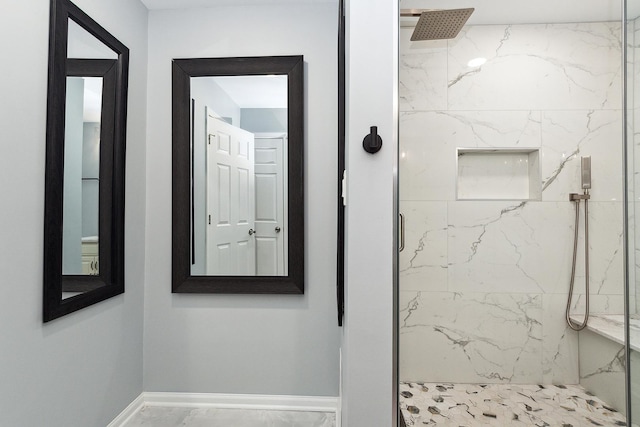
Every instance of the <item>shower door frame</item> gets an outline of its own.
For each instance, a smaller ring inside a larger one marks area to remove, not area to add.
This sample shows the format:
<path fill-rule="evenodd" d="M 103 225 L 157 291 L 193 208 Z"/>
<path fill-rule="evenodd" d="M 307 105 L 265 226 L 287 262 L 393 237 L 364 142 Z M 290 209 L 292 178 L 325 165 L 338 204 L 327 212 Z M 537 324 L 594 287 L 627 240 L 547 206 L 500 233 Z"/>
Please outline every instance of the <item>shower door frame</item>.
<path fill-rule="evenodd" d="M 625 346 L 625 396 L 626 416 L 627 424 L 632 426 L 631 372 L 630 321 L 630 291 L 631 287 L 630 283 L 629 270 L 636 263 L 631 263 L 629 257 L 633 254 L 630 250 L 629 229 L 629 174 L 634 172 L 629 170 L 628 163 L 629 156 L 627 152 L 629 146 L 633 148 L 633 140 L 630 145 L 628 139 L 629 135 L 627 130 L 628 126 L 628 75 L 627 68 L 628 50 L 627 23 L 628 16 L 627 12 L 628 0 L 622 0 L 622 32 L 621 36 L 622 44 L 622 63 L 621 67 L 622 73 L 622 141 L 623 147 L 622 151 L 623 183 L 623 248 L 624 296 L 625 326 L 624 324 Z"/>

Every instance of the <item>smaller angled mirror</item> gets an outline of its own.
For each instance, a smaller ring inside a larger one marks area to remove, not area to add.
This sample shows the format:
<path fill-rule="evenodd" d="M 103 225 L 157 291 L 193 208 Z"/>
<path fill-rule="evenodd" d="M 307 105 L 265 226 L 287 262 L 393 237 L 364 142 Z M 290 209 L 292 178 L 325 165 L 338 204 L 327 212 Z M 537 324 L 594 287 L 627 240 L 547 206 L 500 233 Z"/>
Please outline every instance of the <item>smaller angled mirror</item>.
<path fill-rule="evenodd" d="M 124 288 L 124 203 L 124 156 L 128 62 L 128 49 L 98 24 L 68 0 L 52 0 L 50 37 L 45 198 L 44 298 L 43 311 L 45 322 L 77 310 L 123 292 Z"/>
<path fill-rule="evenodd" d="M 109 138 L 109 129 L 113 126 L 114 116 L 115 71 L 118 55 L 111 49 L 69 17 L 68 22 L 66 76 L 63 200 L 63 261 L 62 272 L 63 276 L 100 275 L 100 214 L 100 140 Z M 87 290 L 103 286 L 105 282 L 95 283 L 91 287 L 63 282 L 62 298 L 66 299 Z M 107 140 L 107 147 L 112 144 Z"/>

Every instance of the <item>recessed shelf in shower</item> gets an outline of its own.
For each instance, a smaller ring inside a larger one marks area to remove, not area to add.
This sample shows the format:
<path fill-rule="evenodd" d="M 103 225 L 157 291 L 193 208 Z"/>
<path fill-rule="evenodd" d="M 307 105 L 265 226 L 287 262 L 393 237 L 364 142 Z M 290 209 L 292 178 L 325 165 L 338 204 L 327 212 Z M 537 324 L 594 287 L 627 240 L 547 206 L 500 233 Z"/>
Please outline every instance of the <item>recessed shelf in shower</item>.
<path fill-rule="evenodd" d="M 457 200 L 541 200 L 541 181 L 539 148 L 457 148 Z"/>

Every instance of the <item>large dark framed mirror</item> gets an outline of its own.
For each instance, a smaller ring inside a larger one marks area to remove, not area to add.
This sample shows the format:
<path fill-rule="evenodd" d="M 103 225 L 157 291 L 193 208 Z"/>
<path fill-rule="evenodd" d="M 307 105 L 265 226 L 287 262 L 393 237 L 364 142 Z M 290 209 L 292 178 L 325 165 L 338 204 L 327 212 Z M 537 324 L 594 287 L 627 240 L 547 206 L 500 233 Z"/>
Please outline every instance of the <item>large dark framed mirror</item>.
<path fill-rule="evenodd" d="M 174 59 L 173 63 L 172 100 L 173 104 L 172 193 L 172 293 L 304 294 L 304 177 L 303 173 L 304 113 L 303 56 L 274 56 L 269 57 L 211 58 Z"/>
<path fill-rule="evenodd" d="M 129 50 L 96 22 L 68 0 L 51 0 L 45 179 L 45 209 L 44 224 L 43 319 L 49 321 L 124 292 L 124 176 L 128 63 Z"/>

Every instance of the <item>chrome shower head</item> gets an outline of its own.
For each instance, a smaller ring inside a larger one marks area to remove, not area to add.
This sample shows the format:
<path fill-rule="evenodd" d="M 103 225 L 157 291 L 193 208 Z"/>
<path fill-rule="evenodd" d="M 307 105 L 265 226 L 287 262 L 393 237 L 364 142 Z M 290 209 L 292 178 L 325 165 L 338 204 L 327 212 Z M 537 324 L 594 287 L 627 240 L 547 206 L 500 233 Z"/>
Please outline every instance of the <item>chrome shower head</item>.
<path fill-rule="evenodd" d="M 448 39 L 455 38 L 463 27 L 475 9 L 473 8 L 466 8 L 462 9 L 438 10 L 401 10 L 401 16 L 416 16 L 420 18 L 411 37 L 411 41 Z"/>

